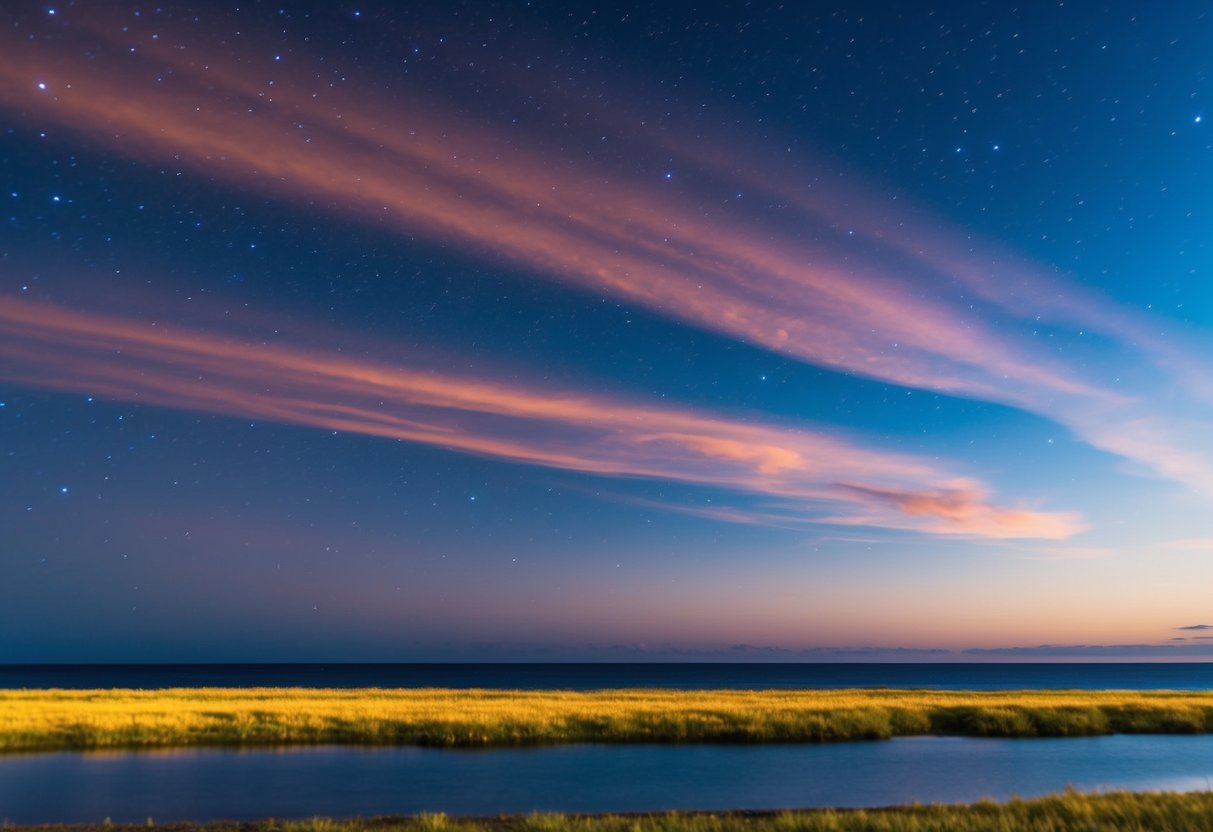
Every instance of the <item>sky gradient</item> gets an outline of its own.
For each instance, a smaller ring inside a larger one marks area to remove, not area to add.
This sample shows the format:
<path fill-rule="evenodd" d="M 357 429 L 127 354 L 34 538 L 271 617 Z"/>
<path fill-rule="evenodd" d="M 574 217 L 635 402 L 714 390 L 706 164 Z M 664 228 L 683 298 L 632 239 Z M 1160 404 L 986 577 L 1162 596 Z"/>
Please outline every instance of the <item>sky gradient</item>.
<path fill-rule="evenodd" d="M 1206 124 L 1213 20 L 1199 4 L 1177 3 L 1140 18 L 1127 6 L 953 4 L 911 9 L 878 3 L 775 9 L 708 7 L 431 4 L 158 7 L 16 3 L 0 15 L 0 199 L 0 518 L 6 602 L 0 610 L 0 661 L 399 661 L 420 660 L 1213 658 L 1213 353 L 1209 239 L 1213 143 Z"/>

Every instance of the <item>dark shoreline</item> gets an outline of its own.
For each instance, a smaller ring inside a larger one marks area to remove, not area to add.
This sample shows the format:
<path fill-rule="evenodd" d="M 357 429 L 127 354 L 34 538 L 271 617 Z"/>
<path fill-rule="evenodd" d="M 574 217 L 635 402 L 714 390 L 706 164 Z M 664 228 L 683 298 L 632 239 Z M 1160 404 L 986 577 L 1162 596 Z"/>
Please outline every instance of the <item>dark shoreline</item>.
<path fill-rule="evenodd" d="M 688 662 L 500 663 L 256 663 L 120 664 L 0 664 L 0 689 L 43 688 L 79 689 L 116 687 L 150 689 L 173 687 L 369 687 L 408 688 L 416 687 L 589 690 L 610 688 L 733 689 L 806 688 L 901 688 L 981 690 L 1034 689 L 1213 690 L 1213 662 Z"/>

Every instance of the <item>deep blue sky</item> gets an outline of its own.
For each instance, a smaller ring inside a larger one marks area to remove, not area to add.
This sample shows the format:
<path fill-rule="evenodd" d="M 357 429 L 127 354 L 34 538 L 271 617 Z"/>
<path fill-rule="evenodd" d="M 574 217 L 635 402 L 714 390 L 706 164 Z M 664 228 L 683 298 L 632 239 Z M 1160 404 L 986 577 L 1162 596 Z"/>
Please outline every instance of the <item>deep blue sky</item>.
<path fill-rule="evenodd" d="M 1143 14 L 1131 4 L 761 4 L 592 6 L 478 3 L 144 6 L 14 3 L 0 16 L 0 530 L 0 661 L 440 660 L 737 656 L 731 645 L 777 648 L 781 657 L 846 658 L 868 648 L 989 649 L 1083 644 L 1096 656 L 1209 656 L 1213 558 L 1209 249 L 1213 152 L 1209 75 L 1213 22 L 1202 3 L 1171 3 Z"/>

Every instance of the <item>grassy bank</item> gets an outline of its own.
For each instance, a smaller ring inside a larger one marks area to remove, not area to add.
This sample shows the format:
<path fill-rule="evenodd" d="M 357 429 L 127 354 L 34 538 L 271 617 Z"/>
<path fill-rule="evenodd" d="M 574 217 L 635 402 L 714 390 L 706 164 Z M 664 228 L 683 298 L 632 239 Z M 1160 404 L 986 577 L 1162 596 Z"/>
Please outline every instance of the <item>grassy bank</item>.
<path fill-rule="evenodd" d="M 875 690 L 711 691 L 618 690 L 591 692 L 464 690 L 309 689 L 237 689 L 193 688 L 156 691 L 108 690 L 0 691 L 0 751 L 327 743 L 482 747 L 572 742 L 821 742 L 929 734 L 1012 737 L 1071 736 L 1113 733 L 1197 733 L 1213 731 L 1213 692 L 1020 691 L 994 692 Z"/>
<path fill-rule="evenodd" d="M 361 820 L 316 819 L 296 822 L 217 823 L 156 825 L 167 832 L 852 832 L 970 832 L 998 830 L 1021 832 L 1093 832 L 1097 830 L 1168 830 L 1172 832 L 1206 832 L 1213 827 L 1213 792 L 1182 794 L 1148 793 L 1118 793 L 1091 795 L 1070 792 L 1041 799 L 953 806 L 946 805 L 914 806 L 872 810 L 818 810 L 770 813 L 681 813 L 611 816 L 536 815 L 475 819 L 454 819 L 441 815 Z M 135 826 L 89 825 L 62 827 L 7 827 L 12 830 L 54 829 L 69 832 L 146 832 L 146 823 Z"/>

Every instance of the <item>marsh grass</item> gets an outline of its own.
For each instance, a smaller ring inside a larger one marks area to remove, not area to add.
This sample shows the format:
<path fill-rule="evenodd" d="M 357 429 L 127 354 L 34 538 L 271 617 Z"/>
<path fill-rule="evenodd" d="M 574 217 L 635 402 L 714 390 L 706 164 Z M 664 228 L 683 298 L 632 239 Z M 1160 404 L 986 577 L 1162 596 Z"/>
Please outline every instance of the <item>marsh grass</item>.
<path fill-rule="evenodd" d="M 614 690 L 587 692 L 420 689 L 186 688 L 149 691 L 123 690 L 44 690 L 0 691 L 0 752 L 205 746 L 260 746 L 305 744 L 408 745 L 451 747 L 517 746 L 553 743 L 764 743 L 869 740 L 927 734 L 1000 737 L 1052 737 L 1126 733 L 1200 733 L 1213 731 L 1213 692 L 828 690 L 714 691 Z"/>
<path fill-rule="evenodd" d="M 568 815 L 540 814 L 487 818 L 452 818 L 437 813 L 411 817 L 338 820 L 323 818 L 284 822 L 270 820 L 252 823 L 169 824 L 155 827 L 163 832 L 861 832 L 972 832 L 992 830 L 1032 832 L 1091 832 L 1095 830 L 1168 830 L 1172 832 L 1206 832 L 1213 827 L 1213 792 L 1177 794 L 1161 793 L 1130 793 L 1084 794 L 1071 791 L 1039 799 L 964 805 L 911 806 L 872 810 L 820 810 L 760 813 L 676 813 L 633 815 Z M 135 832 L 144 826 L 90 825 L 37 828 L 70 832 Z"/>

